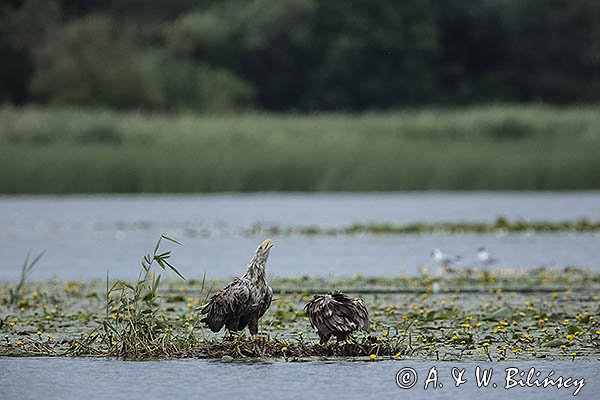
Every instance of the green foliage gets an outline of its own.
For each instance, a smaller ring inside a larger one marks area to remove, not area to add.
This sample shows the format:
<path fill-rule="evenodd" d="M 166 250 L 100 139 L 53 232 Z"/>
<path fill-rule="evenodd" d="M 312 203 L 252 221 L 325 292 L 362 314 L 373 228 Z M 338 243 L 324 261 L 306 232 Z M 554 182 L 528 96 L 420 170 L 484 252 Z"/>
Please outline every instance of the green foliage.
<path fill-rule="evenodd" d="M 211 67 L 207 65 L 193 63 L 186 61 L 164 60 L 162 67 L 162 72 L 164 80 L 164 93 L 166 100 L 166 107 L 171 110 L 182 110 L 212 112 L 222 112 L 246 109 L 252 105 L 255 94 L 253 87 L 226 69 Z"/>
<path fill-rule="evenodd" d="M 6 193 L 49 193 L 266 191 L 271 190 L 311 191 L 340 190 L 344 191 L 443 189 L 513 189 L 600 189 L 599 131 L 600 115 L 598 108 L 494 107 L 352 115 L 335 114 L 308 116 L 279 115 L 197 116 L 184 114 L 173 116 L 70 110 L 0 109 L 0 190 Z"/>
<path fill-rule="evenodd" d="M 310 93 L 310 104 L 319 108 L 367 109 L 372 108 L 386 108 L 392 105 L 422 103 L 430 100 L 434 77 L 431 62 L 437 50 L 437 32 L 434 24 L 435 10 L 431 1 L 416 0 L 395 2 L 385 0 L 371 1 L 356 1 L 349 7 L 346 1 L 321 1 L 316 36 L 322 44 L 319 50 L 320 63 L 316 67 L 311 78 Z"/>
<path fill-rule="evenodd" d="M 242 108 L 251 103 L 254 93 L 252 87 L 228 70 L 171 58 L 163 51 L 158 49 L 145 49 L 141 47 L 139 28 L 126 21 L 117 21 L 105 15 L 91 15 L 72 22 L 48 36 L 35 47 L 35 74 L 31 82 L 31 89 L 36 96 L 52 104 L 73 104 L 89 106 L 107 106 L 118 108 L 169 109 L 187 109 L 199 111 L 221 111 Z"/>
<path fill-rule="evenodd" d="M 161 313 L 160 298 L 158 290 L 162 275 L 156 273 L 152 267 L 156 264 L 164 270 L 169 269 L 181 278 L 185 279 L 175 267 L 168 261 L 171 255 L 170 251 L 160 253 L 160 246 L 163 239 L 177 244 L 181 243 L 163 233 L 157 242 L 152 253 L 144 256 L 141 263 L 142 268 L 137 281 L 132 284 L 119 280 L 110 286 L 108 272 L 106 284 L 106 306 L 102 334 L 100 338 L 110 355 L 132 359 L 148 358 L 190 349 L 196 340 L 194 332 L 195 324 L 185 333 L 176 332 Z"/>
<path fill-rule="evenodd" d="M 92 15 L 70 23 L 60 30 L 56 31 L 36 46 L 35 55 L 36 72 L 31 83 L 31 89 L 35 94 L 51 103 L 62 104 L 77 104 L 91 106 L 110 105 L 116 107 L 158 107 L 164 102 L 160 85 L 160 72 L 153 54 L 141 51 L 136 48 L 134 33 L 128 32 L 131 27 L 117 28 L 117 22 L 105 16 Z"/>
<path fill-rule="evenodd" d="M 554 0 L 541 3 L 537 0 L 401 0 L 248 0 L 104 1 L 29 0 L 0 5 L 0 79 L 0 101 L 23 103 L 64 104 L 159 111 L 186 110 L 212 112 L 233 111 L 251 106 L 261 109 L 294 111 L 387 109 L 402 106 L 488 102 L 492 101 L 570 103 L 595 102 L 600 101 L 600 2 L 593 0 Z"/>
<path fill-rule="evenodd" d="M 316 2 L 312 0 L 253 0 L 245 2 L 232 1 L 220 3 L 216 6 L 184 14 L 170 24 L 167 33 L 167 48 L 174 57 L 208 63 L 228 69 L 252 84 L 257 90 L 258 99 L 262 105 L 272 109 L 288 108 L 291 101 L 298 101 L 302 90 L 308 90 L 308 80 L 311 67 L 306 64 L 312 52 L 311 47 L 316 45 L 313 29 L 316 6 Z"/>
<path fill-rule="evenodd" d="M 23 265 L 21 269 L 21 273 L 19 281 L 14 288 L 9 289 L 8 303 L 12 305 L 18 305 L 22 298 L 23 294 L 23 289 L 26 282 L 31 272 L 35 266 L 43 256 L 44 252 L 42 252 L 35 257 L 33 261 L 29 262 L 29 252 L 24 261 Z"/>

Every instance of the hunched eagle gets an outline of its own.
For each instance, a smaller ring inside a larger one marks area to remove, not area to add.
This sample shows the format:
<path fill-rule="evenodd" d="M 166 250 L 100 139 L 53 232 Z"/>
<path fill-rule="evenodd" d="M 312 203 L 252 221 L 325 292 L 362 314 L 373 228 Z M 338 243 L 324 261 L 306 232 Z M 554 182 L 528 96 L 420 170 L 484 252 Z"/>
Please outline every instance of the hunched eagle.
<path fill-rule="evenodd" d="M 321 344 L 323 345 L 327 343 L 331 336 L 335 336 L 338 341 L 344 341 L 348 339 L 352 332 L 357 330 L 369 331 L 369 318 L 368 311 L 362 299 L 358 298 L 353 299 L 338 291 L 331 293 L 314 295 L 313 299 L 305 306 L 306 312 L 312 326 L 317 329 Z"/>
<path fill-rule="evenodd" d="M 244 275 L 236 278 L 229 284 L 211 296 L 208 302 L 201 312 L 207 316 L 200 321 L 206 323 L 212 332 L 218 332 L 225 326 L 230 333 L 242 331 L 247 325 L 251 335 L 255 336 L 258 332 L 258 322 L 270 306 L 273 292 L 272 288 L 268 286 L 265 269 L 270 250 L 274 244 L 271 240 L 267 239 L 260 244 L 250 262 Z"/>

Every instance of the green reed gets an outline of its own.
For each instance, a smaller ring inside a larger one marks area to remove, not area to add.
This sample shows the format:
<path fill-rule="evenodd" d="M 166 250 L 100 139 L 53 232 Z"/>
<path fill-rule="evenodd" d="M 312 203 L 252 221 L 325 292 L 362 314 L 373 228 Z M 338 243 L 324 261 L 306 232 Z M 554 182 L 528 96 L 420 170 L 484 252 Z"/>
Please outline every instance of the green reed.
<path fill-rule="evenodd" d="M 257 191 L 353 191 L 502 189 L 509 190 L 600 189 L 600 114 L 598 106 L 558 108 L 547 106 L 497 106 L 446 110 L 432 109 L 360 114 L 291 115 L 263 114 L 224 115 L 157 115 L 69 109 L 0 109 L 0 190 L 4 193 L 99 193 Z"/>
<path fill-rule="evenodd" d="M 118 280 L 111 285 L 108 272 L 106 282 L 106 297 L 105 316 L 100 333 L 100 340 L 107 349 L 107 354 L 130 359 L 148 358 L 185 351 L 195 344 L 196 340 L 195 330 L 197 321 L 185 332 L 176 331 L 167 320 L 161 309 L 159 288 L 161 276 L 157 271 L 157 267 L 163 270 L 169 270 L 185 281 L 184 277 L 170 261 L 171 251 L 160 252 L 161 242 L 165 240 L 180 245 L 178 241 L 163 233 L 157 242 L 152 253 L 148 253 L 142 258 L 140 271 L 137 281 L 133 283 Z"/>

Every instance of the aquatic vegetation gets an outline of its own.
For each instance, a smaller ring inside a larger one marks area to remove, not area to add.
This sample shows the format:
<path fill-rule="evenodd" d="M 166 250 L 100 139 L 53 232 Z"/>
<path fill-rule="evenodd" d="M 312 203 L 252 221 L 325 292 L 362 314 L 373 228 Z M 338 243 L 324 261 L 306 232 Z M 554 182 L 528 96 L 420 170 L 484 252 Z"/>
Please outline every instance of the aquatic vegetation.
<path fill-rule="evenodd" d="M 600 188 L 599 161 L 598 106 L 559 108 L 547 106 L 497 106 L 454 109 L 413 110 L 360 114 L 283 115 L 247 114 L 222 116 L 181 114 L 170 115 L 65 109 L 0 109 L 0 190 L 4 193 L 128 193 L 150 192 L 173 193 L 246 191 L 386 191 L 431 189 L 440 190 L 563 190 Z"/>
<path fill-rule="evenodd" d="M 441 233 L 454 234 L 477 233 L 481 234 L 492 233 L 520 233 L 527 232 L 550 233 L 593 233 L 600 232 L 600 221 L 591 221 L 585 218 L 574 220 L 557 221 L 513 220 L 503 216 L 498 216 L 492 221 L 470 221 L 466 222 L 454 221 L 432 223 L 428 222 L 421 222 L 405 224 L 378 223 L 368 224 L 361 224 L 357 223 L 345 226 L 331 227 L 314 225 L 304 226 L 289 226 L 258 224 L 242 227 L 234 227 L 223 224 L 211 224 L 198 221 L 189 221 L 171 224 L 170 228 L 177 231 L 181 236 L 195 238 L 228 235 L 254 237 L 273 236 L 277 237 L 286 236 L 320 236 L 369 235 L 432 234 Z M 119 221 L 114 228 L 121 230 L 146 230 L 159 227 L 149 221 L 139 221 L 131 222 Z M 113 228 L 98 224 L 96 229 L 103 230 Z"/>
<path fill-rule="evenodd" d="M 600 232 L 600 221 L 594 222 L 583 219 L 572 221 L 527 221 L 521 220 L 511 221 L 501 216 L 492 222 L 452 222 L 430 223 L 416 223 L 403 225 L 385 224 L 354 224 L 346 227 L 336 228 L 324 228 L 316 226 L 293 227 L 264 226 L 256 224 L 242 232 L 249 235 L 267 234 L 272 235 L 347 235 L 370 234 L 376 235 L 391 234 L 451 233 L 484 233 L 507 232 Z"/>
<path fill-rule="evenodd" d="M 29 258 L 30 254 L 28 253 L 26 257 L 22 266 L 21 271 L 19 282 L 13 288 L 9 289 L 8 294 L 8 300 L 9 304 L 16 305 L 21 301 L 23 288 L 31 272 L 35 266 L 40 260 L 45 252 L 40 252 L 30 263 Z"/>
<path fill-rule="evenodd" d="M 157 282 L 151 273 L 135 303 L 132 288 L 110 285 L 107 291 L 106 282 L 27 282 L 22 289 L 24 307 L 15 308 L 5 302 L 0 305 L 0 355 L 20 356 L 35 355 L 68 355 L 113 356 L 138 359 L 176 357 L 201 357 L 227 360 L 261 358 L 270 358 L 291 360 L 309 358 L 356 358 L 367 361 L 391 359 L 489 361 L 538 360 L 596 360 L 600 354 L 600 275 L 576 268 L 563 270 L 542 269 L 533 271 L 478 270 L 437 278 L 429 276 L 366 277 L 358 276 L 335 280 L 316 277 L 302 277 L 290 279 L 273 279 L 274 297 L 272 306 L 264 316 L 258 338 L 254 341 L 243 334 L 231 341 L 223 341 L 223 334 L 213 334 L 199 323 L 196 307 L 206 301 L 207 287 L 220 287 L 222 281 L 169 280 Z M 317 333 L 312 329 L 303 309 L 314 293 L 338 288 L 349 294 L 360 294 L 370 309 L 369 332 L 355 334 L 348 342 L 319 346 Z M 431 289 L 435 281 L 443 288 L 437 294 Z M 6 293 L 12 286 L 5 283 L 0 289 Z M 104 325 L 107 319 L 116 332 Z M 160 250 L 149 257 L 162 254 Z"/>
<path fill-rule="evenodd" d="M 72 355 L 85 354 L 97 339 L 101 342 L 102 350 L 107 355 L 133 359 L 155 357 L 183 351 L 195 343 L 196 339 L 194 332 L 195 322 L 184 336 L 175 333 L 161 312 L 160 297 L 158 291 L 162 275 L 155 273 L 155 264 L 164 270 L 169 269 L 181 278 L 185 279 L 177 269 L 169 261 L 172 251 L 160 252 L 161 243 L 163 239 L 173 243 L 180 244 L 177 240 L 163 234 L 156 243 L 152 254 L 146 254 L 142 259 L 140 272 L 138 280 L 133 284 L 118 280 L 110 286 L 108 272 L 106 281 L 105 308 L 105 316 L 102 326 L 103 330 L 93 332 L 82 340 L 75 340 L 67 352 Z"/>

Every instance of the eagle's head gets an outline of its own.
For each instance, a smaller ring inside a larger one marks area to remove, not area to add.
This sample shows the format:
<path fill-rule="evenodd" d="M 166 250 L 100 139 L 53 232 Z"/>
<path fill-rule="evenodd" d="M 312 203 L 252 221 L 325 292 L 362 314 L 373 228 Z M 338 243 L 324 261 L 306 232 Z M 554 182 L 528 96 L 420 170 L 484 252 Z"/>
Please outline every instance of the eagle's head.
<path fill-rule="evenodd" d="M 259 245 L 256 251 L 255 257 L 255 261 L 256 260 L 262 263 L 266 262 L 267 259 L 271 248 L 272 248 L 274 244 L 272 240 L 270 239 L 266 239 Z"/>

